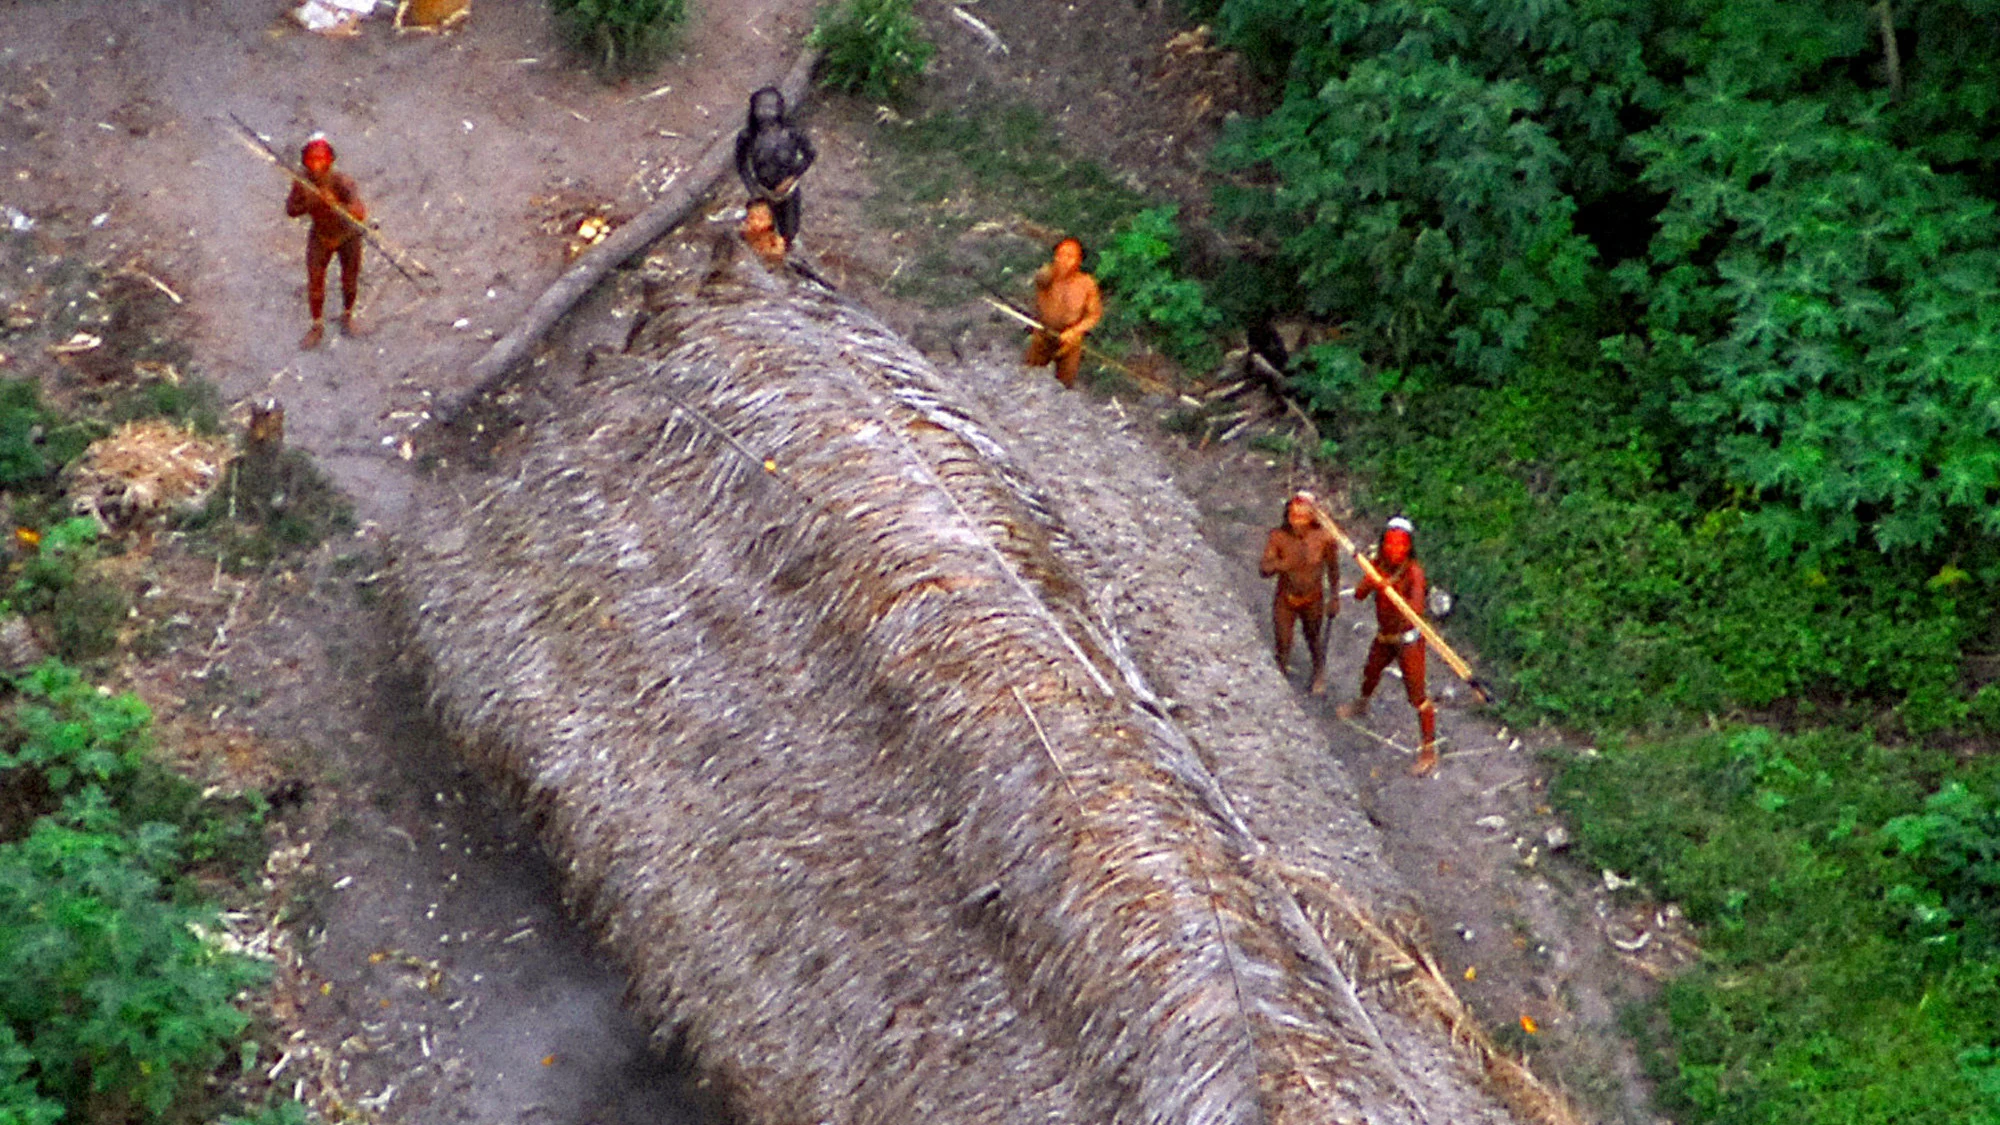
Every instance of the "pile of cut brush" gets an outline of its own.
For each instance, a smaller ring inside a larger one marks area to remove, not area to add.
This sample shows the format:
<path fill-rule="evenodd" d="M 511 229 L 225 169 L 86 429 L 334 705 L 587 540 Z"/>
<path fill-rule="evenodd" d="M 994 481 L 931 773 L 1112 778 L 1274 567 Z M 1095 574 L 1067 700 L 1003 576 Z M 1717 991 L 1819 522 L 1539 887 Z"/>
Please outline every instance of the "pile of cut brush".
<path fill-rule="evenodd" d="M 1090 588 L 1093 528 L 1064 522 L 965 392 L 871 317 L 837 297 L 739 261 L 656 311 L 630 355 L 543 377 L 533 393 L 555 406 L 508 440 L 489 471 L 447 473 L 436 491 L 445 522 L 405 541 L 398 564 L 400 616 L 446 726 L 474 757 L 511 783 L 566 868 L 576 902 L 628 965 L 636 1004 L 664 1035 L 679 1032 L 734 1114 L 749 1122 L 1490 1122 L 1566 1115 L 1517 1066 L 1455 1043 L 1427 961 L 1375 923 L 1330 871 L 1308 869 L 1257 823 L 1259 798 L 1231 793 L 1176 715 L 1197 701 L 1163 702 Z"/>

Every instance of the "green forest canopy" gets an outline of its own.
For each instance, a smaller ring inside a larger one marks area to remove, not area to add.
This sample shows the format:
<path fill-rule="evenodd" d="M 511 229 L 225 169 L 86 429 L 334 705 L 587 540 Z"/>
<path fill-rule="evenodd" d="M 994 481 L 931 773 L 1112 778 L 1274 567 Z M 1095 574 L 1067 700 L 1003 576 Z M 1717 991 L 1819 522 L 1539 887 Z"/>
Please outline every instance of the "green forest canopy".
<path fill-rule="evenodd" d="M 1207 0 L 1196 5 L 1278 90 L 1277 108 L 1230 131 L 1218 156 L 1237 177 L 1222 199 L 1225 216 L 1265 241 L 1308 312 L 1349 324 L 1349 345 L 1313 357 L 1328 400 L 1357 389 L 1499 383 L 1552 358 L 1614 367 L 1662 445 L 1671 480 L 1712 497 L 1746 497 L 1755 528 L 1776 554 L 1867 544 L 1886 552 L 1946 550 L 1967 537 L 2000 538 L 2000 254 L 1999 1 L 1864 4 L 1858 0 Z"/>

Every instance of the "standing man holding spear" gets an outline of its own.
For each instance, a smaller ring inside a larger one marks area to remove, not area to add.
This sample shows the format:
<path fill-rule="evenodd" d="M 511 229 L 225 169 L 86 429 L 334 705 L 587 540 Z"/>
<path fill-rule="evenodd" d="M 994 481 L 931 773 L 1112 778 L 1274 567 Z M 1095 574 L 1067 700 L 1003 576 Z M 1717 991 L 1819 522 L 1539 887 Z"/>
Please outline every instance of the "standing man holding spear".
<path fill-rule="evenodd" d="M 333 171 L 335 152 L 323 133 L 313 133 L 301 150 L 301 171 L 290 166 L 257 133 L 233 113 L 229 115 L 239 138 L 252 152 L 286 174 L 292 182 L 285 209 L 288 217 L 309 216 L 311 221 L 306 256 L 309 310 L 313 321 L 299 345 L 304 349 L 316 348 L 324 336 L 323 313 L 326 268 L 336 256 L 340 259 L 343 303 L 342 330 L 350 337 L 361 334 L 354 317 L 358 301 L 362 243 L 372 241 L 396 270 L 421 290 L 422 286 L 396 252 L 366 225 L 367 210 L 351 177 Z M 412 261 L 418 271 L 429 273 L 422 265 Z"/>
<path fill-rule="evenodd" d="M 1421 614 L 1428 590 L 1423 568 L 1414 556 L 1413 523 L 1399 515 L 1388 522 L 1375 556 L 1363 555 L 1323 508 L 1314 505 L 1315 520 L 1358 562 L 1365 576 L 1353 589 L 1356 601 L 1375 596 L 1378 630 L 1365 662 L 1359 697 L 1336 708 L 1338 717 L 1351 720 L 1364 715 L 1382 674 L 1393 660 L 1400 665 L 1408 698 L 1418 716 L 1422 742 L 1412 772 L 1419 777 L 1432 773 L 1437 763 L 1435 704 L 1429 698 L 1426 681 L 1426 641 L 1434 643 L 1452 670 L 1461 677 L 1481 702 L 1490 702 L 1493 695 Z"/>
<path fill-rule="evenodd" d="M 295 178 L 286 202 L 287 217 L 310 216 L 306 261 L 311 325 L 299 344 L 302 349 L 316 348 L 322 338 L 327 265 L 337 255 L 341 265 L 343 310 L 340 323 L 345 336 L 357 335 L 353 312 L 358 301 L 362 249 L 367 211 L 352 178 L 332 170 L 336 154 L 324 135 L 315 133 L 302 148 L 301 162 L 306 178 Z"/>

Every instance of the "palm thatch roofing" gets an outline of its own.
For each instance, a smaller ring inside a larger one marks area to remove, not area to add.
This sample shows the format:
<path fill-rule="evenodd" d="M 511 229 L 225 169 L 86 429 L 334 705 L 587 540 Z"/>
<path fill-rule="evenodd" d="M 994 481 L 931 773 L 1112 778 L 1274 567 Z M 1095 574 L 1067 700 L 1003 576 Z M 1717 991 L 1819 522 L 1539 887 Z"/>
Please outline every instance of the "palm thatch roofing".
<path fill-rule="evenodd" d="M 680 1037 L 745 1122 L 1472 1123 L 1563 1117 L 1561 1105 L 1478 1039 L 1418 946 L 1396 928 L 1398 894 L 1341 773 L 1312 735 L 1158 461 L 1100 416 L 1003 366 L 942 373 L 861 308 L 741 262 L 658 312 L 631 355 L 544 379 L 537 392 L 554 405 L 493 469 L 440 482 L 441 527 L 404 542 L 397 570 L 401 616 L 444 722 L 471 755 L 515 786 L 566 871 L 577 904 L 629 969 L 635 1005 L 666 1036 Z"/>

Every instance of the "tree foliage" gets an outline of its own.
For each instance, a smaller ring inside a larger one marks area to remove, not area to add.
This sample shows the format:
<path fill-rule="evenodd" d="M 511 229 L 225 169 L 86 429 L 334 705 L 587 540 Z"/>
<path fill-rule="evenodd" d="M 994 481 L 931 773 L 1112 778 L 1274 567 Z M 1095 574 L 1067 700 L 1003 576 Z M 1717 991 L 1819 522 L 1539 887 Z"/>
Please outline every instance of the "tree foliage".
<path fill-rule="evenodd" d="M 1316 379 L 1342 387 L 1391 387 L 1406 397 L 1451 384 L 1504 382 L 1518 374 L 1538 337 L 1600 338 L 1657 407 L 1669 463 L 1682 479 L 1758 508 L 1753 523 L 1777 556 L 1867 544 L 1886 552 L 1923 551 L 2000 531 L 2000 443 L 1993 278 L 2000 273 L 2000 72 L 1989 49 L 2000 29 L 1996 0 L 1887 5 L 1845 0 L 1539 0 L 1226 0 L 1209 6 L 1223 35 L 1278 85 L 1277 108 L 1230 131 L 1218 155 L 1238 179 L 1223 195 L 1224 213 L 1273 249 L 1298 278 L 1297 306 L 1350 324 L 1353 347 L 1321 356 Z"/>
<path fill-rule="evenodd" d="M 1823 101 L 1758 101 L 1735 91 L 1698 84 L 1660 125 L 1633 139 L 1646 164 L 1645 181 L 1669 196 L 1649 260 L 1620 271 L 1629 288 L 1647 302 L 1646 330 L 1663 361 L 1654 372 L 1674 379 L 1674 409 L 1697 437 L 1689 456 L 1712 456 L 1730 480 L 1789 503 L 1766 510 L 1764 527 L 1776 546 L 1841 544 L 1865 533 L 1884 551 L 1930 546 L 1952 531 L 2000 532 L 2000 238 L 1993 205 L 1867 129 L 1835 123 Z"/>

